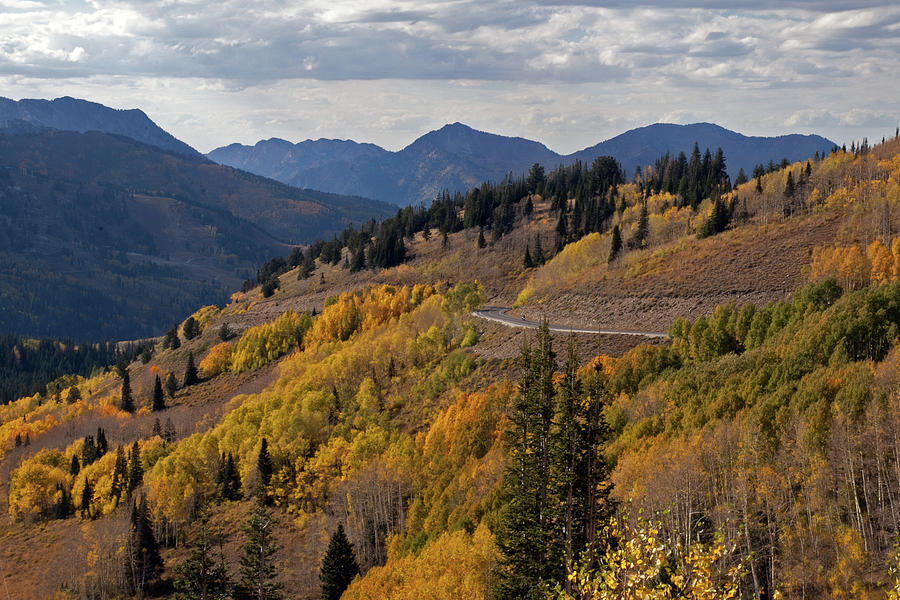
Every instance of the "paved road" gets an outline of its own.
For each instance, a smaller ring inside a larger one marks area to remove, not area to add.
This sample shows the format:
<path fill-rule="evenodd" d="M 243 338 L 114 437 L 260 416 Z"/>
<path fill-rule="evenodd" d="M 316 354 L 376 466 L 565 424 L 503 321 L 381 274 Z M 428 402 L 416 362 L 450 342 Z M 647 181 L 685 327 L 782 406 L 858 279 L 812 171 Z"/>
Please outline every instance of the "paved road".
<path fill-rule="evenodd" d="M 503 324 L 503 325 L 513 327 L 534 329 L 539 327 L 540 322 L 518 318 L 507 315 L 510 307 L 492 306 L 487 306 L 473 312 L 474 316 Z M 619 330 L 599 330 L 595 328 L 583 328 L 549 324 L 550 331 L 566 333 L 580 333 L 595 334 L 641 336 L 651 338 L 666 338 L 668 334 L 661 332 L 646 332 Z"/>

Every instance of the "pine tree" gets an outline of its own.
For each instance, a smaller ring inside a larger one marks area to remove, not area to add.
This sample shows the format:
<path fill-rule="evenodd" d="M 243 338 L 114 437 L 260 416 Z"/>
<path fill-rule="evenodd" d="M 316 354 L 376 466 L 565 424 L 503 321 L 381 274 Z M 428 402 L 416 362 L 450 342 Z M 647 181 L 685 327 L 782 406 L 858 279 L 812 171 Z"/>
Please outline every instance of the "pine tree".
<path fill-rule="evenodd" d="M 218 337 L 220 341 L 228 341 L 233 335 L 227 323 L 223 323 L 218 331 Z"/>
<path fill-rule="evenodd" d="M 135 441 L 132 446 L 128 462 L 129 466 L 127 486 L 127 491 L 129 495 L 142 483 L 143 471 L 140 454 L 140 449 L 137 441 Z"/>
<path fill-rule="evenodd" d="M 163 433 L 161 424 L 158 417 L 156 418 L 152 430 L 152 435 L 158 437 L 163 438 Z"/>
<path fill-rule="evenodd" d="M 178 334 L 178 330 L 177 325 L 173 324 L 171 328 L 167 332 L 164 338 L 163 343 L 163 349 L 170 349 L 174 350 L 179 348 L 181 344 Z"/>
<path fill-rule="evenodd" d="M 761 181 L 761 176 L 756 177 L 756 191 L 759 195 L 763 193 L 763 189 Z"/>
<path fill-rule="evenodd" d="M 195 543 L 190 555 L 174 568 L 174 585 L 176 592 L 173 600 L 226 600 L 230 598 L 232 586 L 230 574 L 221 549 L 216 557 L 213 553 L 213 543 L 210 537 L 207 520 L 203 518 L 201 522 Z"/>
<path fill-rule="evenodd" d="M 163 432 L 163 438 L 167 443 L 171 443 L 175 441 L 177 437 L 177 433 L 171 418 L 167 418 Z"/>
<path fill-rule="evenodd" d="M 191 340 L 197 337 L 200 333 L 200 329 L 198 324 L 194 317 L 190 315 L 186 320 L 183 325 L 182 330 L 184 336 L 186 340 Z"/>
<path fill-rule="evenodd" d="M 263 488 L 268 485 L 271 479 L 274 469 L 271 458 L 268 451 L 268 446 L 267 439 L 263 437 L 257 460 L 257 469 L 260 481 L 260 484 Z"/>
<path fill-rule="evenodd" d="M 98 427 L 97 432 L 96 440 L 97 458 L 102 457 L 108 450 L 108 443 L 105 435 L 105 431 L 100 427 Z"/>
<path fill-rule="evenodd" d="M 241 483 L 240 474 L 237 468 L 233 455 L 230 453 L 222 453 L 220 461 L 219 470 L 217 474 L 216 483 L 220 486 L 222 498 L 226 500 L 240 500 L 241 496 Z"/>
<path fill-rule="evenodd" d="M 73 404 L 81 399 L 81 394 L 79 388 L 76 386 L 72 386 L 69 390 L 67 395 L 66 400 L 68 404 Z"/>
<path fill-rule="evenodd" d="M 82 489 L 80 509 L 82 518 L 92 519 L 91 503 L 93 498 L 93 488 L 89 479 L 85 479 L 84 485 Z"/>
<path fill-rule="evenodd" d="M 72 476 L 77 476 L 80 471 L 80 463 L 77 455 L 73 454 L 72 459 L 70 463 L 70 467 L 69 471 Z"/>
<path fill-rule="evenodd" d="M 568 241 L 568 228 L 565 207 L 562 207 L 560 211 L 556 228 L 557 242 L 556 247 L 556 251 L 559 252 L 563 249 Z"/>
<path fill-rule="evenodd" d="M 477 242 L 477 247 L 480 249 L 486 247 L 486 242 L 483 231 L 483 228 L 480 228 L 478 237 Z"/>
<path fill-rule="evenodd" d="M 740 168 L 737 176 L 734 183 L 734 187 L 737 187 L 743 184 L 747 183 L 748 179 L 742 168 Z"/>
<path fill-rule="evenodd" d="M 130 376 L 127 368 L 122 375 L 121 397 L 120 404 L 120 409 L 126 412 L 132 413 L 135 411 L 135 407 L 130 386 Z"/>
<path fill-rule="evenodd" d="M 511 427 L 505 436 L 509 452 L 509 460 L 502 484 L 502 490 L 509 503 L 502 514 L 497 534 L 497 544 L 501 555 L 494 592 L 498 598 L 542 599 L 545 586 L 559 579 L 559 551 L 551 528 L 553 524 L 550 491 L 550 437 L 554 406 L 553 389 L 553 377 L 555 363 L 548 323 L 543 321 L 537 334 L 537 347 L 533 352 L 528 345 L 523 345 L 520 361 L 521 376 L 518 393 L 509 416 Z"/>
<path fill-rule="evenodd" d="M 128 491 L 128 468 L 124 448 L 120 444 L 116 451 L 116 460 L 114 466 L 111 489 L 111 495 L 115 500 L 117 505 L 122 493 Z"/>
<path fill-rule="evenodd" d="M 132 503 L 131 522 L 131 529 L 126 550 L 126 562 L 125 567 L 126 577 L 133 594 L 142 597 L 145 591 L 157 581 L 162 571 L 163 565 L 148 508 L 146 500 L 143 495 L 138 503 Z"/>
<path fill-rule="evenodd" d="M 177 380 L 172 372 L 168 372 L 166 377 L 165 386 L 169 398 L 174 398 L 175 393 L 178 387 Z"/>
<path fill-rule="evenodd" d="M 320 572 L 321 590 L 321 600 L 339 600 L 344 591 L 359 572 L 359 568 L 354 553 L 352 544 L 347 538 L 344 531 L 343 525 L 339 523 L 336 531 L 331 537 L 328 548 L 323 558 Z"/>
<path fill-rule="evenodd" d="M 535 250 L 533 258 L 535 265 L 543 265 L 546 260 L 542 246 L 541 241 L 540 235 L 535 235 Z"/>
<path fill-rule="evenodd" d="M 244 546 L 244 552 L 240 559 L 240 568 L 239 597 L 248 600 L 277 600 L 281 598 L 281 584 L 276 581 L 276 572 L 274 562 L 274 554 L 279 550 L 274 540 L 274 531 L 276 524 L 272 512 L 261 502 L 256 502 L 249 521 L 244 529 L 247 540 Z"/>
<path fill-rule="evenodd" d="M 152 411 L 161 411 L 166 409 L 164 394 L 160 377 L 156 375 L 152 399 Z M 157 427 L 158 425 L 158 419 L 157 421 Z"/>
<path fill-rule="evenodd" d="M 66 487 L 61 484 L 57 484 L 56 487 L 58 498 L 54 505 L 53 516 L 57 519 L 66 519 L 74 510 L 71 495 Z"/>
<path fill-rule="evenodd" d="M 189 352 L 188 358 L 183 381 L 183 388 L 197 384 L 199 381 L 198 372 L 194 362 L 193 352 Z"/>
<path fill-rule="evenodd" d="M 526 246 L 523 262 L 524 269 L 530 269 L 534 268 L 534 263 L 531 256 L 529 248 Z"/>
<path fill-rule="evenodd" d="M 618 255 L 621 251 L 622 247 L 622 239 L 619 225 L 617 223 L 612 230 L 611 246 L 610 253 L 608 257 L 608 262 L 611 263 Z"/>
<path fill-rule="evenodd" d="M 649 220 L 647 203 L 645 200 L 642 204 L 641 210 L 638 222 L 631 238 L 628 243 L 629 247 L 633 249 L 639 249 L 645 247 L 647 242 L 647 237 L 649 233 Z"/>
<path fill-rule="evenodd" d="M 789 172 L 788 175 L 784 192 L 785 196 L 789 198 L 793 198 L 795 191 L 795 184 L 792 172 Z"/>

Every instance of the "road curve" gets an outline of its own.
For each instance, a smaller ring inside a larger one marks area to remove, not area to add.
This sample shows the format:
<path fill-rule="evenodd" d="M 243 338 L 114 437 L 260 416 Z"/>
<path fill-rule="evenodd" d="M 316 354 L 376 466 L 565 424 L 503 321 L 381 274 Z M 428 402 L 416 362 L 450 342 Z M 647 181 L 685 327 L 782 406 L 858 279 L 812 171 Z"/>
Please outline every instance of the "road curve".
<path fill-rule="evenodd" d="M 540 322 L 518 318 L 507 315 L 510 307 L 494 306 L 486 306 L 473 312 L 472 315 L 487 320 L 497 322 L 505 326 L 522 328 L 535 329 L 540 326 Z M 668 334 L 661 332 L 646 332 L 619 330 L 605 330 L 594 328 L 583 328 L 549 324 L 549 331 L 565 333 L 579 333 L 594 334 L 638 336 L 650 338 L 667 338 Z"/>

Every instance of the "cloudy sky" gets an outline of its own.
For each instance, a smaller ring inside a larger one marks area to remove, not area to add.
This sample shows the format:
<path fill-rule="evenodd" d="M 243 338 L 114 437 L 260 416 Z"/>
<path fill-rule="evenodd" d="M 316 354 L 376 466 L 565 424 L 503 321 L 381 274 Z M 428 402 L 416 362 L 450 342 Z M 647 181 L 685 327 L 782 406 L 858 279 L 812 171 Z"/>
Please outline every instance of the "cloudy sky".
<path fill-rule="evenodd" d="M 635 127 L 661 121 L 682 123 L 711 121 L 747 134 L 820 133 L 841 143 L 867 136 L 879 140 L 900 124 L 900 7 L 895 0 L 677 0 L 642 3 L 623 0 L 533 2 L 529 0 L 303 0 L 0 0 L 0 95 L 13 98 L 75 96 L 119 108 L 140 107 L 169 132 L 204 152 L 231 142 L 253 143 L 262 138 L 280 137 L 294 141 L 318 137 L 351 138 L 399 150 L 420 134 L 457 120 L 482 130 L 540 140 L 556 151 L 569 153 Z"/>

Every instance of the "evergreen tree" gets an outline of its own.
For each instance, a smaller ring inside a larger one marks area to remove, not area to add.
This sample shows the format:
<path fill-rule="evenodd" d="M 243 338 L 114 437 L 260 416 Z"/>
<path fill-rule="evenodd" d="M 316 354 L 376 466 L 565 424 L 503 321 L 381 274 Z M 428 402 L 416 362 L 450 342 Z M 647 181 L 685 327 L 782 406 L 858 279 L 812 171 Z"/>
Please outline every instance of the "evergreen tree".
<path fill-rule="evenodd" d="M 235 501 L 241 499 L 241 483 L 240 474 L 237 468 L 233 455 L 230 453 L 222 453 L 219 468 L 216 479 L 216 483 L 220 486 L 222 499 Z"/>
<path fill-rule="evenodd" d="M 523 211 L 524 216 L 529 217 L 533 214 L 534 210 L 534 206 L 531 194 L 526 198 L 526 202 Z"/>
<path fill-rule="evenodd" d="M 272 277 L 262 283 L 261 288 L 261 293 L 263 298 L 268 298 L 274 295 L 275 291 L 280 288 L 280 282 L 278 277 Z"/>
<path fill-rule="evenodd" d="M 645 200 L 642 204 L 641 210 L 638 222 L 631 238 L 628 243 L 629 247 L 633 249 L 639 249 L 645 247 L 647 242 L 647 237 L 649 233 L 649 217 L 647 204 Z"/>
<path fill-rule="evenodd" d="M 201 522 L 195 543 L 190 555 L 174 568 L 174 585 L 176 592 L 174 600 L 227 600 L 231 598 L 232 583 L 230 574 L 221 551 L 215 557 L 213 551 L 213 543 L 210 536 L 207 520 L 203 518 Z"/>
<path fill-rule="evenodd" d="M 612 232 L 610 253 L 608 259 L 610 263 L 616 258 L 621 251 L 622 247 L 622 239 L 619 225 L 617 223 L 613 228 Z"/>
<path fill-rule="evenodd" d="M 108 450 L 108 443 L 105 435 L 105 431 L 100 427 L 98 427 L 96 440 L 97 458 L 102 457 Z"/>
<path fill-rule="evenodd" d="M 152 435 L 160 437 L 162 440 L 163 436 L 163 433 L 161 424 L 158 417 L 156 418 L 152 429 Z"/>
<path fill-rule="evenodd" d="M 518 393 L 509 416 L 511 427 L 505 436 L 510 458 L 501 486 L 508 503 L 502 514 L 497 534 L 497 544 L 501 554 L 495 587 L 496 597 L 530 599 L 543 598 L 547 586 L 558 580 L 560 574 L 558 545 L 551 528 L 553 524 L 550 491 L 550 437 L 554 405 L 553 392 L 553 377 L 555 362 L 548 324 L 543 320 L 537 334 L 537 347 L 533 352 L 527 344 L 523 346 L 520 362 L 521 375 Z"/>
<path fill-rule="evenodd" d="M 535 266 L 530 253 L 528 246 L 526 246 L 524 255 L 523 264 L 524 269 L 531 269 Z"/>
<path fill-rule="evenodd" d="M 793 198 L 795 191 L 795 183 L 792 172 L 789 172 L 788 175 L 784 192 L 785 196 L 789 198 Z"/>
<path fill-rule="evenodd" d="M 66 487 L 61 484 L 57 484 L 56 487 L 58 498 L 54 506 L 54 517 L 57 519 L 64 519 L 73 513 L 74 509 L 70 492 Z"/>
<path fill-rule="evenodd" d="M 152 399 L 152 411 L 161 411 L 166 409 L 164 394 L 160 377 L 156 375 Z M 158 419 L 157 421 L 157 427 L 158 425 Z"/>
<path fill-rule="evenodd" d="M 170 349 L 174 350 L 179 348 L 181 344 L 178 334 L 178 330 L 177 325 L 173 325 L 167 332 L 164 338 L 162 347 L 165 349 Z"/>
<path fill-rule="evenodd" d="M 193 352 L 189 352 L 188 359 L 184 375 L 183 384 L 184 388 L 197 384 L 199 381 L 198 372 L 194 362 Z"/>
<path fill-rule="evenodd" d="M 483 227 L 479 231 L 479 233 L 477 241 L 477 247 L 480 249 L 486 247 L 486 242 L 483 231 Z"/>
<path fill-rule="evenodd" d="M 195 338 L 200 334 L 200 330 L 199 325 L 192 315 L 185 320 L 182 330 L 184 336 L 186 340 L 191 340 Z"/>
<path fill-rule="evenodd" d="M 91 504 L 93 497 L 93 488 L 89 479 L 85 479 L 84 485 L 82 489 L 80 509 L 82 519 L 92 519 L 93 517 L 91 508 Z"/>
<path fill-rule="evenodd" d="M 726 230 L 731 221 L 732 216 L 732 212 L 721 197 L 717 197 L 714 203 L 713 208 L 710 214 L 704 222 L 698 234 L 698 238 L 703 238 L 715 235 Z"/>
<path fill-rule="evenodd" d="M 76 386 L 72 386 L 69 390 L 67 395 L 66 400 L 68 404 L 73 404 L 81 399 L 81 394 L 79 388 Z"/>
<path fill-rule="evenodd" d="M 121 395 L 120 404 L 120 409 L 126 412 L 132 413 L 135 411 L 135 407 L 130 386 L 130 376 L 127 368 L 122 375 Z"/>
<path fill-rule="evenodd" d="M 161 558 L 157 541 L 153 532 L 153 527 L 145 497 L 142 496 L 138 503 L 132 503 L 131 522 L 131 528 L 126 551 L 126 562 L 125 567 L 126 577 L 133 594 L 142 597 L 145 591 L 157 581 L 162 572 L 163 562 Z"/>
<path fill-rule="evenodd" d="M 170 418 L 167 418 L 163 432 L 163 438 L 167 443 L 171 443 L 175 441 L 177 437 L 177 433 L 175 429 L 174 425 Z"/>
<path fill-rule="evenodd" d="M 347 538 L 344 531 L 343 525 L 339 523 L 336 531 L 331 537 L 328 548 L 323 558 L 320 572 L 321 590 L 321 600 L 339 600 L 344 591 L 359 572 L 359 568 L 354 553 L 352 544 Z"/>
<path fill-rule="evenodd" d="M 534 263 L 537 265 L 543 265 L 546 260 L 542 246 L 541 241 L 540 235 L 535 235 L 535 251 L 533 257 Z"/>
<path fill-rule="evenodd" d="M 73 477 L 78 475 L 80 471 L 80 463 L 77 455 L 73 453 L 72 459 L 70 463 L 70 473 Z"/>
<path fill-rule="evenodd" d="M 568 241 L 568 226 L 565 208 L 563 207 L 560 211 L 556 228 L 556 234 L 557 238 L 556 251 L 559 252 L 563 249 Z"/>
<path fill-rule="evenodd" d="M 759 195 L 763 193 L 763 189 L 761 181 L 761 176 L 756 177 L 756 191 Z"/>
<path fill-rule="evenodd" d="M 274 556 L 278 549 L 274 539 L 274 531 L 276 524 L 272 512 L 261 502 L 256 502 L 249 521 L 244 530 L 247 540 L 244 546 L 244 552 L 240 559 L 238 597 L 244 600 L 277 600 L 281 598 L 281 585 L 276 579 Z"/>
<path fill-rule="evenodd" d="M 736 187 L 748 182 L 747 177 L 742 168 L 740 168 L 737 176 L 734 183 L 735 188 Z"/>
<path fill-rule="evenodd" d="M 218 337 L 220 341 L 228 341 L 233 335 L 227 323 L 223 323 L 218 331 Z"/>
<path fill-rule="evenodd" d="M 175 393 L 178 387 L 177 380 L 172 372 L 168 372 L 166 377 L 165 386 L 167 394 L 170 398 L 174 398 Z"/>
<path fill-rule="evenodd" d="M 257 461 L 257 469 L 260 481 L 260 485 L 263 487 L 268 486 L 272 476 L 274 469 L 272 461 L 268 451 L 268 446 L 267 439 L 263 437 Z"/>
<path fill-rule="evenodd" d="M 129 495 L 142 483 L 143 474 L 143 470 L 140 453 L 140 449 L 137 441 L 135 441 L 132 446 L 128 462 L 129 466 L 127 486 L 127 491 Z"/>
<path fill-rule="evenodd" d="M 116 451 L 116 460 L 114 466 L 111 489 L 111 495 L 115 500 L 117 505 L 122 493 L 128 491 L 128 468 L 124 448 L 120 444 Z"/>

